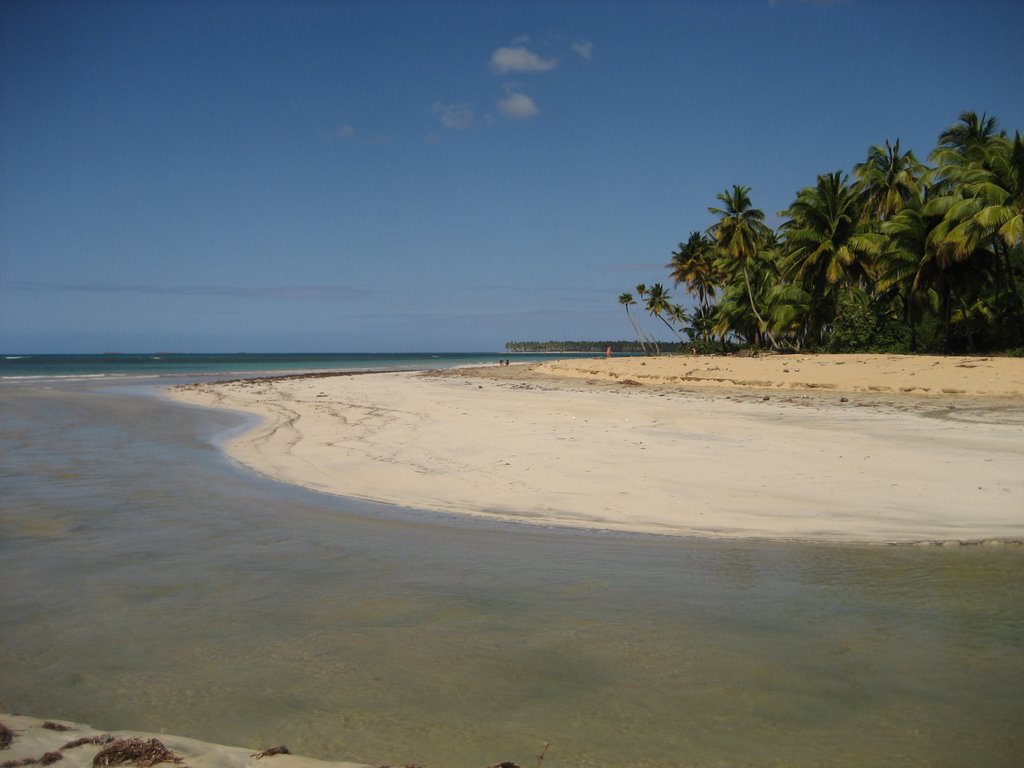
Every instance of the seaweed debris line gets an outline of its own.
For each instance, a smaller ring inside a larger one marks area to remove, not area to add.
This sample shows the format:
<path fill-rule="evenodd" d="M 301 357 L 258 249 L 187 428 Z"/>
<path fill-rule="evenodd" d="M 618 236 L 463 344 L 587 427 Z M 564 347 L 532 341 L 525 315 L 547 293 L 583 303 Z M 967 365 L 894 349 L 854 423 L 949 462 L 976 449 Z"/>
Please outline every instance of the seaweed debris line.
<path fill-rule="evenodd" d="M 277 768 L 373 768 L 366 764 L 320 760 L 294 755 L 283 745 L 256 750 L 219 745 L 188 738 L 161 734 L 159 739 L 152 734 L 124 731 L 110 733 L 99 731 L 87 725 L 43 720 L 20 715 L 0 714 L 0 748 L 3 752 L 0 768 L 19 768 L 37 765 L 45 766 L 60 762 L 60 768 L 111 768 L 117 766 L 133 766 L 137 768 L 150 768 L 156 765 L 180 765 L 184 768 L 265 768 L 266 763 L 257 762 L 270 757 Z M 516 763 L 506 761 L 493 764 L 487 768 L 520 768 Z M 538 767 L 548 749 L 546 743 L 537 761 Z"/>

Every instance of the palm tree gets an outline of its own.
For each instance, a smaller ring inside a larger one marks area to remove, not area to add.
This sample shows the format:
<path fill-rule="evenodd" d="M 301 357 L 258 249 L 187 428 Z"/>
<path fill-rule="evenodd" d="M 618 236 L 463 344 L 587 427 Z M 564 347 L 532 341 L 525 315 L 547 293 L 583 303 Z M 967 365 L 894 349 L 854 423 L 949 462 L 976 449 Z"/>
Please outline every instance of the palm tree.
<path fill-rule="evenodd" d="M 724 207 L 709 207 L 709 212 L 719 217 L 719 221 L 712 225 L 708 231 L 714 239 L 716 247 L 722 255 L 732 262 L 743 275 L 751 310 L 758 323 L 758 335 L 765 333 L 773 347 L 777 346 L 764 320 L 758 311 L 751 286 L 748 265 L 754 257 L 770 230 L 763 222 L 764 215 L 761 210 L 753 208 L 749 196 L 750 188 L 734 184 L 732 188 L 716 196 Z"/>
<path fill-rule="evenodd" d="M 643 282 L 636 285 L 636 291 L 641 302 L 646 302 L 649 290 Z M 643 333 L 648 343 L 653 346 L 655 355 L 660 355 L 660 347 L 654 336 Z"/>
<path fill-rule="evenodd" d="M 1024 247 L 1024 137 L 1016 131 L 1013 141 L 1005 140 L 994 143 L 988 158 L 989 171 L 971 179 L 969 191 L 983 199 L 984 206 L 975 217 L 981 227 L 996 229 L 996 233 L 1002 238 L 1007 249 L 1019 249 Z"/>
<path fill-rule="evenodd" d="M 882 221 L 897 213 L 917 191 L 921 177 L 927 169 L 916 158 L 911 150 L 900 154 L 900 143 L 898 139 L 893 145 L 886 139 L 884 147 L 877 145 L 870 148 L 866 162 L 854 165 L 853 171 L 857 181 L 857 189 L 861 197 L 862 215 L 865 220 Z"/>
<path fill-rule="evenodd" d="M 808 319 L 812 317 L 812 295 L 800 285 L 787 283 L 777 283 L 769 288 L 766 294 L 766 304 L 770 327 L 782 343 L 787 345 L 798 351 L 801 349 L 808 326 Z"/>
<path fill-rule="evenodd" d="M 966 161 L 979 161 L 984 155 L 988 144 L 991 139 L 1004 134 L 998 130 L 998 120 L 983 113 L 980 117 L 974 111 L 965 111 L 959 116 L 958 121 L 940 134 L 938 145 L 931 155 L 931 159 L 939 165 L 944 164 L 944 158 L 948 154 Z M 945 158 L 945 165 L 950 162 Z"/>
<path fill-rule="evenodd" d="M 625 308 L 628 319 L 633 328 L 640 346 L 646 355 L 648 352 L 644 339 L 639 326 L 635 319 L 629 311 L 630 306 L 637 305 L 632 293 L 628 292 L 621 293 L 618 300 Z"/>
<path fill-rule="evenodd" d="M 948 273 L 943 270 L 932 232 L 940 219 L 924 215 L 922 198 L 918 196 L 890 219 L 882 223 L 881 228 L 884 239 L 878 242 L 882 250 L 878 262 L 880 266 L 875 284 L 876 295 L 897 305 L 911 332 L 911 350 L 918 351 L 918 324 L 925 311 L 941 301 L 941 308 L 935 307 L 944 321 L 947 350 L 949 345 L 950 309 L 950 297 L 952 289 Z"/>
<path fill-rule="evenodd" d="M 648 290 L 647 295 L 646 309 L 653 315 L 660 319 L 670 330 L 676 337 L 680 343 L 683 343 L 683 339 L 676 329 L 669 323 L 665 316 L 669 314 L 674 310 L 670 300 L 671 298 L 669 293 L 662 284 L 656 283 Z"/>
<path fill-rule="evenodd" d="M 678 304 L 672 304 L 667 314 L 670 319 L 681 328 L 683 328 L 692 341 L 695 335 L 699 335 L 699 330 L 693 323 L 694 318 L 690 316 L 682 305 Z"/>
<path fill-rule="evenodd" d="M 843 173 L 838 171 L 819 176 L 816 186 L 801 190 L 791 207 L 779 215 L 790 217 L 782 226 L 786 249 L 784 275 L 798 279 L 809 285 L 812 294 L 822 297 L 831 296 L 834 307 L 838 305 L 840 289 L 856 285 L 863 289 L 868 281 L 866 258 L 870 247 L 858 227 L 860 216 L 858 196 Z"/>
<path fill-rule="evenodd" d="M 679 243 L 677 251 L 672 252 L 672 259 L 667 266 L 675 286 L 685 284 L 687 292 L 696 295 L 700 308 L 707 310 L 714 293 L 717 276 L 713 258 L 713 243 L 704 233 L 692 230 L 686 243 Z"/>
<path fill-rule="evenodd" d="M 1011 141 L 1004 132 L 998 130 L 998 121 L 993 117 L 965 111 L 954 125 L 945 130 L 930 158 L 937 163 L 935 193 L 926 203 L 924 213 L 942 218 L 932 234 L 942 266 L 961 265 L 974 287 L 991 298 L 981 304 L 966 292 L 967 285 L 957 284 L 956 296 L 961 308 L 960 316 L 969 317 L 969 307 L 979 308 L 980 313 L 974 313 L 998 337 L 1007 338 L 1007 329 L 1016 328 L 1016 335 L 1010 330 L 1010 343 L 1020 344 L 1024 339 L 1024 300 L 1018 283 L 1024 268 L 1024 191 L 1021 180 L 1024 175 L 1024 145 L 1018 132 Z"/>

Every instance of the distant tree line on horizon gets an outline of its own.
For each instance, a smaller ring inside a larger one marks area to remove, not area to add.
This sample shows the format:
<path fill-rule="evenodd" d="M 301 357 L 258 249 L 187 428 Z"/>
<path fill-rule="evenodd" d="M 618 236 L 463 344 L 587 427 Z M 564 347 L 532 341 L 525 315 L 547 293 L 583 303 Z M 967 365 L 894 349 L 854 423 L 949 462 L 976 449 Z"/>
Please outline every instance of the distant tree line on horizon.
<path fill-rule="evenodd" d="M 613 354 L 641 354 L 646 351 L 643 345 L 636 341 L 621 340 L 617 341 L 510 341 L 505 344 L 505 350 L 514 353 L 596 353 L 605 354 L 608 348 L 612 349 Z"/>
<path fill-rule="evenodd" d="M 664 350 L 630 309 L 638 304 L 690 348 L 708 352 L 731 343 L 777 350 L 912 352 L 1024 352 L 1024 140 L 1018 130 L 1011 139 L 994 118 L 967 112 L 941 134 L 926 166 L 897 141 L 870 148 L 865 161 L 853 166 L 853 180 L 843 171 L 821 174 L 814 185 L 798 191 L 777 230 L 765 225 L 763 212 L 752 205 L 749 187 L 734 185 L 716 197 L 720 204 L 707 209 L 716 219 L 704 231 L 693 231 L 671 256 L 669 278 L 695 298 L 695 310 L 686 313 L 663 284 L 641 285 L 618 296 L 643 350 L 654 355 Z"/>

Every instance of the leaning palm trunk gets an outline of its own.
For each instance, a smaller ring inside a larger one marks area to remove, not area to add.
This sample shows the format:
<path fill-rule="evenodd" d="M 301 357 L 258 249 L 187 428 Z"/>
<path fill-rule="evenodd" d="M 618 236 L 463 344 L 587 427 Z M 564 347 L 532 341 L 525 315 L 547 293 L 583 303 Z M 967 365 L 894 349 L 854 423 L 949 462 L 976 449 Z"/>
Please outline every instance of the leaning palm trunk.
<path fill-rule="evenodd" d="M 676 337 L 681 345 L 685 343 L 683 339 L 675 327 L 670 324 L 662 315 L 658 314 L 657 316 L 669 329 Z"/>
<path fill-rule="evenodd" d="M 650 354 L 645 343 L 644 335 L 637 321 L 631 314 L 627 304 L 626 309 L 627 315 L 636 335 L 638 341 L 645 355 Z"/>
<path fill-rule="evenodd" d="M 753 296 L 747 268 L 744 263 L 743 268 L 744 278 L 751 309 L 758 323 L 758 331 L 759 335 L 763 333 L 770 343 L 774 350 L 778 350 L 779 346 L 768 328 L 766 323 L 757 310 Z"/>

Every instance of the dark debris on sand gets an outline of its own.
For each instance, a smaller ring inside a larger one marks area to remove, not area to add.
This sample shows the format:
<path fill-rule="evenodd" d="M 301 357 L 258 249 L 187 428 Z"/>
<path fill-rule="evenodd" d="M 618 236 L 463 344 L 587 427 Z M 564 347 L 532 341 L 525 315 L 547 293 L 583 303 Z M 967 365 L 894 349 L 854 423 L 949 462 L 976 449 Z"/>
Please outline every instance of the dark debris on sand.
<path fill-rule="evenodd" d="M 147 768 L 159 763 L 181 763 L 182 759 L 170 751 L 158 740 L 154 738 L 146 740 L 134 738 L 116 740 L 98 753 L 93 759 L 92 765 L 96 768 L 127 764 Z"/>
<path fill-rule="evenodd" d="M 282 745 L 270 748 L 255 753 L 250 756 L 257 759 L 262 759 L 262 758 L 281 754 L 290 755 L 291 753 L 287 746 Z"/>
<path fill-rule="evenodd" d="M 61 732 L 72 730 L 71 726 L 69 726 L 59 723 L 52 721 L 48 720 L 44 721 L 41 727 L 45 729 Z"/>
<path fill-rule="evenodd" d="M 9 747 L 14 738 L 14 733 L 1 722 L 0 723 L 0 749 L 5 749 Z"/>
<path fill-rule="evenodd" d="M 37 764 L 47 766 L 58 761 L 63 759 L 63 755 L 59 752 L 48 752 L 39 758 L 25 758 L 21 760 L 16 760 L 6 761 L 0 765 L 3 768 L 20 768 L 24 766 L 37 765 Z"/>

